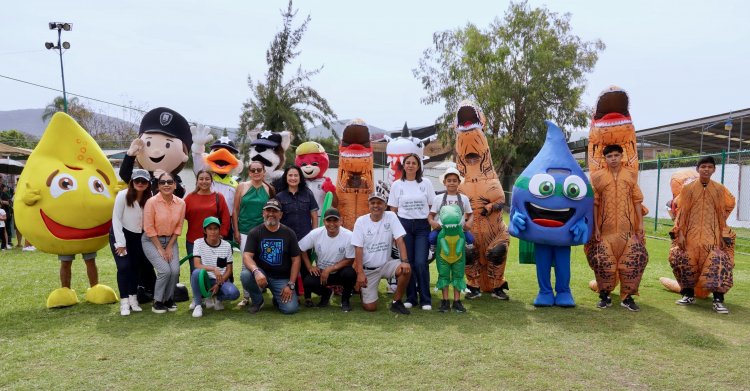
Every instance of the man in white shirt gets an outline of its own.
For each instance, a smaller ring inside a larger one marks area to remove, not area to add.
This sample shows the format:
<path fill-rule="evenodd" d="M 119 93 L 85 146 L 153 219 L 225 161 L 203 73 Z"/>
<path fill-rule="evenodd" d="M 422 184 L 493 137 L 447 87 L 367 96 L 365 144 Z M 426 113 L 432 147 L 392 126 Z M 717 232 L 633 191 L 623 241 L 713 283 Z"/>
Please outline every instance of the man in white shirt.
<path fill-rule="evenodd" d="M 337 209 L 329 208 L 324 215 L 324 226 L 313 230 L 300 240 L 299 245 L 303 262 L 310 274 L 303 279 L 304 290 L 315 293 L 321 297 L 318 307 L 328 307 L 332 292 L 329 286 L 336 285 L 343 286 L 341 311 L 350 313 L 351 309 L 350 299 L 356 280 L 356 273 L 352 266 L 355 255 L 355 250 L 351 243 L 352 232 L 345 228 L 341 227 L 341 216 Z M 317 257 L 316 264 L 312 265 L 307 253 L 309 249 L 314 249 Z"/>
<path fill-rule="evenodd" d="M 378 286 L 381 279 L 397 278 L 397 287 L 391 305 L 391 311 L 406 315 L 411 313 L 400 300 L 410 279 L 411 271 L 408 261 L 404 240 L 405 231 L 395 213 L 386 210 L 386 197 L 382 194 L 376 192 L 369 195 L 368 204 L 370 213 L 359 217 L 355 223 L 351 242 L 355 249 L 354 268 L 357 274 L 357 278 L 355 287 L 361 290 L 362 307 L 366 311 L 373 311 L 377 310 Z M 391 247 L 394 240 L 401 255 L 401 260 L 390 259 Z"/>

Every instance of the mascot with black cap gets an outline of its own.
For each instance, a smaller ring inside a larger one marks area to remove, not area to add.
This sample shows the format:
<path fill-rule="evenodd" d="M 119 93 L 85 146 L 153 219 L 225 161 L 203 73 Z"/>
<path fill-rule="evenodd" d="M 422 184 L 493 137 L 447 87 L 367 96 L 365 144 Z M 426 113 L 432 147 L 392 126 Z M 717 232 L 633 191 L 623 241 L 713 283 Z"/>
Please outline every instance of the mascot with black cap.
<path fill-rule="evenodd" d="M 192 144 L 192 137 L 189 124 L 183 116 L 169 108 L 160 107 L 147 112 L 140 123 L 139 137 L 132 142 L 122 163 L 119 173 L 121 179 L 126 182 L 130 180 L 135 161 L 142 168 L 150 172 L 152 176 L 152 193 L 157 194 L 156 178 L 160 172 L 170 172 L 176 181 L 176 188 L 174 194 L 181 198 L 185 196 L 185 190 L 178 174 L 186 164 Z"/>
<path fill-rule="evenodd" d="M 157 179 L 161 172 L 171 173 L 175 181 L 176 187 L 174 194 L 181 198 L 185 196 L 185 189 L 178 174 L 186 164 L 192 144 L 192 137 L 189 124 L 182 115 L 171 109 L 163 107 L 159 107 L 146 113 L 141 122 L 139 132 L 139 137 L 131 142 L 118 174 L 125 183 L 130 181 L 135 162 L 151 174 L 151 184 L 152 194 L 158 193 Z M 138 302 L 144 303 L 152 300 L 156 276 L 152 267 L 146 267 L 138 271 L 139 278 L 138 285 Z M 175 292 L 175 301 L 187 301 L 187 289 L 179 282 Z"/>
<path fill-rule="evenodd" d="M 278 132 L 278 133 L 267 130 L 257 133 L 257 138 L 251 142 L 251 146 L 249 152 L 250 161 L 259 161 L 265 166 L 266 176 L 266 181 L 272 183 L 283 175 L 285 160 L 285 152 L 289 147 L 293 138 L 291 132 L 287 131 Z"/>

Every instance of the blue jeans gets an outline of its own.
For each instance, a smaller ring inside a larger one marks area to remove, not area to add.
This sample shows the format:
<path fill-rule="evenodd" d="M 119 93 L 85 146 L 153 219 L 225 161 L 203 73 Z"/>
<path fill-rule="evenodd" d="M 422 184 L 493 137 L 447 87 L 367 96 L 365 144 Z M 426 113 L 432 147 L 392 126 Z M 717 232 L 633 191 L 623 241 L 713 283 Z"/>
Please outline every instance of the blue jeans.
<path fill-rule="evenodd" d="M 292 296 L 290 302 L 283 303 L 281 299 L 282 289 L 286 287 L 289 280 L 288 278 L 272 278 L 267 276 L 268 288 L 271 292 L 273 297 L 278 305 L 279 311 L 284 314 L 293 314 L 297 312 L 299 308 L 298 298 L 296 292 L 292 290 Z M 250 298 L 253 304 L 257 304 L 263 302 L 263 298 L 262 289 L 258 286 L 254 276 L 249 270 L 245 269 L 241 273 L 242 288 L 250 294 Z"/>
<path fill-rule="evenodd" d="M 412 271 L 410 280 L 407 286 L 407 294 L 406 301 L 415 305 L 431 305 L 429 265 L 427 261 L 429 247 L 428 238 L 430 231 L 430 226 L 427 219 L 399 219 L 406 232 L 404 239 L 408 258 Z"/>
<path fill-rule="evenodd" d="M 220 301 L 234 300 L 238 298 L 240 294 L 238 288 L 232 283 L 227 281 L 220 286 L 215 296 L 216 299 Z M 196 305 L 200 305 L 202 302 L 202 294 L 199 286 L 199 282 L 198 278 L 200 273 L 200 269 L 197 269 L 192 272 L 190 281 L 193 294 L 193 301 Z M 209 277 L 210 284 L 211 286 L 216 283 L 215 279 Z"/>
<path fill-rule="evenodd" d="M 189 242 L 186 238 L 185 242 L 186 254 L 188 255 L 192 255 L 194 246 L 194 242 Z M 191 257 L 187 262 L 189 263 L 189 267 L 191 275 L 191 276 L 195 269 L 193 262 L 193 258 Z"/>

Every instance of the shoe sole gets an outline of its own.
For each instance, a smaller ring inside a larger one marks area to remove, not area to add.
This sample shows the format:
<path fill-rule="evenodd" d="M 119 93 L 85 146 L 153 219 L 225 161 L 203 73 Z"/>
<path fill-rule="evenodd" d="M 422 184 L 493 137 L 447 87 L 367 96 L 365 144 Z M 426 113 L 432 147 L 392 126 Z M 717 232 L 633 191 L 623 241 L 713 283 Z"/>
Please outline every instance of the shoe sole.
<path fill-rule="evenodd" d="M 685 306 L 692 305 L 695 303 L 693 302 L 689 302 L 685 303 L 685 302 L 676 301 L 675 303 L 679 305 Z"/>
<path fill-rule="evenodd" d="M 391 312 L 398 313 L 396 314 L 410 315 L 410 311 L 406 310 L 407 311 L 402 311 L 399 309 L 392 307 L 390 308 Z"/>
<path fill-rule="evenodd" d="M 482 295 L 480 292 L 479 294 L 473 295 L 465 295 L 465 298 L 471 300 L 473 300 L 481 297 Z"/>
<path fill-rule="evenodd" d="M 167 312 L 167 310 L 159 310 L 152 308 L 152 312 L 159 314 L 163 314 Z"/>
<path fill-rule="evenodd" d="M 621 303 L 621 306 L 632 312 L 639 312 L 640 310 L 641 309 L 636 309 L 632 308 L 627 305 L 623 303 Z"/>
<path fill-rule="evenodd" d="M 168 308 L 167 311 L 171 312 L 175 312 L 179 309 L 177 308 Z"/>
<path fill-rule="evenodd" d="M 499 300 L 509 300 L 509 296 L 500 296 L 493 293 L 492 295 L 491 293 L 491 297 L 495 298 Z"/>

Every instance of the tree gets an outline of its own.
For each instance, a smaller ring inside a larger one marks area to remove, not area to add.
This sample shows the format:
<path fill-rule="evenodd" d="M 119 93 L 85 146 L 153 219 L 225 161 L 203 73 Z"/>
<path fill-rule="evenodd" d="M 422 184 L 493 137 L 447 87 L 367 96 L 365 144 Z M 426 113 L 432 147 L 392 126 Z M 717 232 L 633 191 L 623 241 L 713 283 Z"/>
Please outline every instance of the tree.
<path fill-rule="evenodd" d="M 581 96 L 585 88 L 586 74 L 592 70 L 598 59 L 598 52 L 606 47 L 600 40 L 585 42 L 571 32 L 569 14 L 559 15 L 544 8 L 529 8 L 525 2 L 511 3 L 502 19 L 496 18 L 485 31 L 470 23 L 465 28 L 434 33 L 433 40 L 434 46 L 426 50 L 413 73 L 421 82 L 428 95 L 421 100 L 426 104 L 444 102 L 445 112 L 437 121 L 442 127 L 441 138 L 445 143 L 456 136 L 447 130 L 460 101 L 465 98 L 473 99 L 483 110 L 487 119 L 487 136 L 497 170 L 507 175 L 528 164 L 543 143 L 546 132 L 545 120 L 551 120 L 561 127 L 585 127 L 589 118 L 589 110 L 581 104 Z"/>
<path fill-rule="evenodd" d="M 38 141 L 34 136 L 25 133 L 14 129 L 10 130 L 0 131 L 0 143 L 1 143 L 15 147 L 33 149 Z"/>
<path fill-rule="evenodd" d="M 84 123 L 88 120 L 90 120 L 93 115 L 92 113 L 85 105 L 81 104 L 77 97 L 74 97 L 68 100 L 68 114 L 76 120 L 80 124 Z M 50 104 L 47 105 L 42 115 L 42 120 L 46 122 L 56 113 L 64 111 L 64 100 L 63 96 L 56 96 Z"/>
<path fill-rule="evenodd" d="M 305 141 L 307 137 L 305 130 L 305 123 L 313 124 L 316 120 L 332 130 L 331 121 L 337 118 L 326 100 L 314 89 L 306 84 L 310 79 L 321 71 L 323 67 L 310 71 L 303 70 L 300 66 L 292 78 L 285 81 L 284 77 L 286 68 L 301 52 L 297 49 L 311 19 L 309 15 L 299 27 L 293 28 L 292 23 L 297 11 L 292 9 L 292 1 L 290 0 L 286 11 L 282 11 L 282 30 L 276 34 L 266 53 L 266 61 L 268 65 L 268 71 L 265 76 L 265 82 L 254 82 L 251 76 L 248 77 L 248 84 L 253 94 L 243 106 L 240 123 L 240 142 L 243 151 L 247 151 L 246 140 L 247 132 L 259 127 L 265 130 L 277 131 L 290 130 L 294 136 L 295 143 Z"/>

